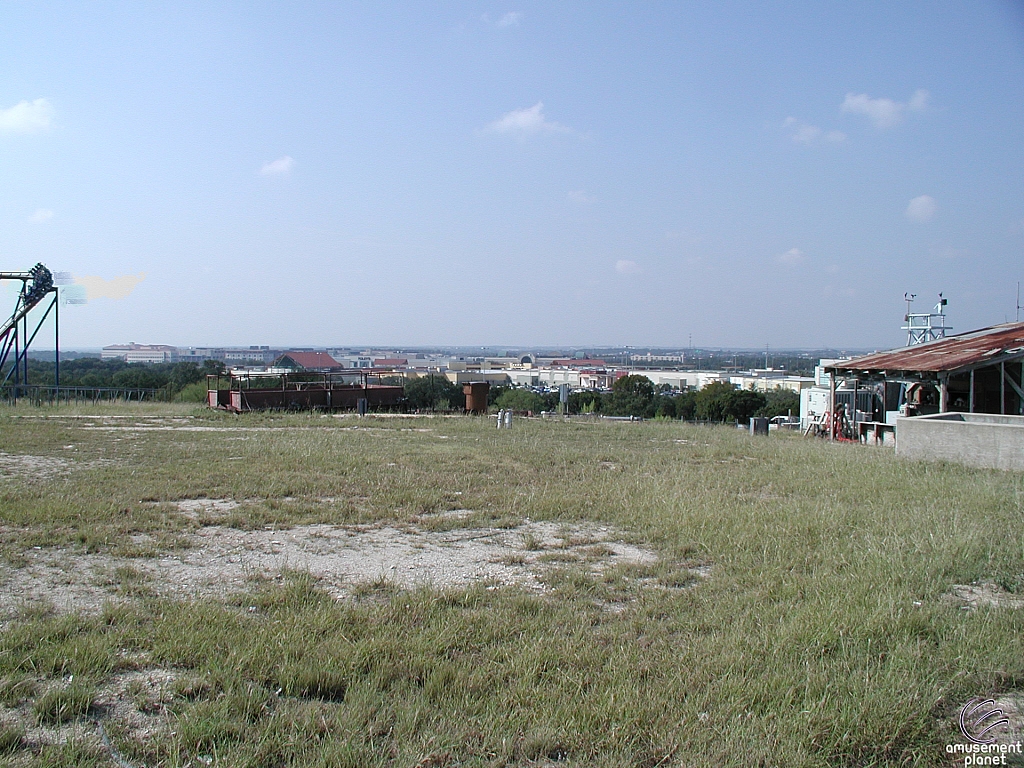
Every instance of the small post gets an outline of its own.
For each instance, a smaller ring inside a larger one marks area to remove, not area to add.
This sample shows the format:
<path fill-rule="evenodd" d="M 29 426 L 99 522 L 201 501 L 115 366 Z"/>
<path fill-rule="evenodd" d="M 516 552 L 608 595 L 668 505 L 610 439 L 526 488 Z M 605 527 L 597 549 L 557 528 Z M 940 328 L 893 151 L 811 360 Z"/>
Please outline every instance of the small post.
<path fill-rule="evenodd" d="M 512 429 L 513 418 L 513 414 L 512 410 L 506 410 L 505 413 L 505 429 Z"/>

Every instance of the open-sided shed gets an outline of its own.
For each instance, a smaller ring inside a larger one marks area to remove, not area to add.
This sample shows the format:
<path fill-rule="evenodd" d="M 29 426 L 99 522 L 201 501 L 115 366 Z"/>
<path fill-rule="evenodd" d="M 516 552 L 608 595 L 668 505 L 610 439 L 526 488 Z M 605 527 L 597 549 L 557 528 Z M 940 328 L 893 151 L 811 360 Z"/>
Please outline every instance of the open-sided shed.
<path fill-rule="evenodd" d="M 981 329 L 909 347 L 838 362 L 825 368 L 832 373 L 833 393 L 837 378 L 854 378 L 861 382 L 895 382 L 916 386 L 921 393 L 921 407 L 920 413 L 936 413 L 955 412 L 1024 415 L 1024 323 L 1009 323 Z"/>

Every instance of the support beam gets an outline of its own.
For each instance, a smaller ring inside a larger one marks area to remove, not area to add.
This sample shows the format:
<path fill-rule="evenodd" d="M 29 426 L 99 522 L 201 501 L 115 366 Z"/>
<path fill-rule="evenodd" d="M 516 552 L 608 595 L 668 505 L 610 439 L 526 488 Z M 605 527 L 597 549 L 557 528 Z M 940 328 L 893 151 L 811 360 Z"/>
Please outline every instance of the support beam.
<path fill-rule="evenodd" d="M 1000 414 L 1005 415 L 1005 362 L 1000 362 Z"/>
<path fill-rule="evenodd" d="M 1021 402 L 1020 405 L 1024 408 L 1024 390 L 1014 382 L 1011 376 L 1006 372 L 1004 363 L 1003 368 L 1003 387 L 1005 383 L 1009 383 L 1011 387 L 1018 397 Z M 1024 363 L 1021 364 L 1022 385 L 1024 383 Z"/>
<path fill-rule="evenodd" d="M 973 368 L 970 372 L 969 399 L 969 413 L 974 413 L 975 409 L 975 371 Z"/>
<path fill-rule="evenodd" d="M 829 441 L 835 441 L 836 417 L 836 379 L 837 373 L 834 369 L 830 375 L 829 417 L 830 421 L 829 426 Z"/>
<path fill-rule="evenodd" d="M 949 401 L 948 394 L 948 375 L 944 376 L 941 376 L 939 380 L 939 393 L 940 397 L 939 408 L 940 413 L 944 413 L 948 411 L 948 405 Z"/>

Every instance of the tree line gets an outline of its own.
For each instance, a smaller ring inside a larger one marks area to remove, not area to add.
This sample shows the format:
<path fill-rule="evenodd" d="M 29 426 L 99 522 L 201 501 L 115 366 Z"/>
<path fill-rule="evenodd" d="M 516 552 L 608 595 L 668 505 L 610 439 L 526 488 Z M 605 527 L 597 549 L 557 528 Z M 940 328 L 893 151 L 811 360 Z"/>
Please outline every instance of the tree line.
<path fill-rule="evenodd" d="M 225 369 L 221 362 L 208 360 L 199 365 L 192 362 L 164 363 L 127 363 L 122 360 L 103 360 L 96 358 L 83 357 L 60 362 L 60 387 L 73 387 L 136 389 L 166 389 L 169 396 L 184 400 L 204 401 L 206 396 L 206 375 L 221 372 Z M 29 358 L 28 363 L 28 385 L 51 386 L 54 382 L 54 362 Z"/>
<path fill-rule="evenodd" d="M 629 416 L 641 418 L 660 418 L 722 422 L 745 421 L 754 416 L 771 417 L 799 412 L 799 395 L 794 391 L 778 389 L 765 393 L 741 389 L 728 382 L 713 382 L 698 391 L 678 391 L 664 385 L 657 387 L 644 375 L 634 374 L 617 379 L 610 392 L 580 390 L 569 393 L 568 410 L 570 414 L 592 413 L 613 416 Z M 406 407 L 415 410 L 440 410 L 461 409 L 464 399 L 461 388 L 442 376 L 434 375 L 408 381 L 405 386 Z M 488 404 L 495 408 L 524 412 L 558 411 L 559 392 L 537 392 L 524 388 L 492 386 L 488 395 Z"/>
<path fill-rule="evenodd" d="M 771 417 L 799 412 L 799 395 L 793 391 L 780 389 L 763 393 L 739 388 L 728 382 L 714 382 L 697 391 L 678 391 L 664 384 L 657 388 L 645 375 L 633 374 L 618 379 L 610 391 L 580 390 L 569 393 L 568 410 L 570 414 L 593 414 L 721 422 L 745 421 L 754 416 Z M 190 362 L 143 364 L 93 358 L 61 360 L 61 386 L 134 389 L 166 389 L 169 397 L 181 400 L 203 402 L 206 396 L 206 375 L 224 372 L 223 363 L 206 360 L 200 365 Z M 462 411 L 465 401 L 462 388 L 439 374 L 405 381 L 405 403 L 409 410 Z M 488 396 L 488 406 L 522 412 L 558 411 L 559 392 L 537 392 L 523 388 L 492 386 Z M 28 384 L 45 386 L 53 383 L 53 362 L 30 358 Z"/>

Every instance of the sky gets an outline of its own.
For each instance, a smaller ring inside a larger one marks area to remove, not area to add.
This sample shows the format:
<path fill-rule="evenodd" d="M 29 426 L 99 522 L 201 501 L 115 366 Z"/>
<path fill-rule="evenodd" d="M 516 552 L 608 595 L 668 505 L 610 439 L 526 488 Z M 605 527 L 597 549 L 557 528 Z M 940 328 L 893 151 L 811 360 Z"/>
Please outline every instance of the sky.
<path fill-rule="evenodd" d="M 61 310 L 61 346 L 70 350 L 131 341 L 178 345 L 366 346 L 401 347 L 440 345 L 839 348 L 871 349 L 901 346 L 905 292 L 917 294 L 914 311 L 927 311 L 943 291 L 954 332 L 1015 320 L 1017 281 L 1024 281 L 1024 4 L 1017 2 L 472 2 L 0 2 L 0 271 L 24 271 L 37 262 L 73 275 L 89 302 Z M 0 314 L 14 309 L 13 282 L 0 289 Z"/>

